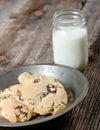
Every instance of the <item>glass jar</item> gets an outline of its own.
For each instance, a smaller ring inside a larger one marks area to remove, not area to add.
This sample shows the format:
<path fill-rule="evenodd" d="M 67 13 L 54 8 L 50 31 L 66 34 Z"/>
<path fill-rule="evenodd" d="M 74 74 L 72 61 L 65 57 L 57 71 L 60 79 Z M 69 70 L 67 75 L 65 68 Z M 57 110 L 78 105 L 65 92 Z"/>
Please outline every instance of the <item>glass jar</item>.
<path fill-rule="evenodd" d="M 53 20 L 53 25 L 54 25 L 52 33 L 52 41 L 53 51 L 54 63 L 56 64 L 68 66 L 72 67 L 81 71 L 83 71 L 88 62 L 88 39 L 86 23 L 85 17 L 82 11 L 75 9 L 73 10 L 59 10 L 54 13 Z"/>

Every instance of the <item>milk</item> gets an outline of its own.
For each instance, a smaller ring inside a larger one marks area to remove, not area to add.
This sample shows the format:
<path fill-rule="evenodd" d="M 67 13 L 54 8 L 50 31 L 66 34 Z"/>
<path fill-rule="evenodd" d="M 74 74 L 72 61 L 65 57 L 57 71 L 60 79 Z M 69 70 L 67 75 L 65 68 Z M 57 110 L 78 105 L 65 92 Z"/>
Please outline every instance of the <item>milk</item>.
<path fill-rule="evenodd" d="M 79 27 L 81 28 L 72 29 L 74 28 L 60 29 L 54 29 L 52 35 L 53 49 L 54 63 L 58 64 L 63 65 L 69 66 L 75 68 L 75 69 L 84 70 L 85 66 L 87 65 L 88 59 L 88 51 L 87 34 L 87 29 L 84 27 Z"/>

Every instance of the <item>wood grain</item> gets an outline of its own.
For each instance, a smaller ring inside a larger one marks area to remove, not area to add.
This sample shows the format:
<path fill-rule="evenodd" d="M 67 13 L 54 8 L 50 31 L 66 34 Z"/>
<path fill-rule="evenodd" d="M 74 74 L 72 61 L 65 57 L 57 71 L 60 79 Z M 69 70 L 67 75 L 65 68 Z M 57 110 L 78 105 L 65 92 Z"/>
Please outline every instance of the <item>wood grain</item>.
<path fill-rule="evenodd" d="M 88 30 L 89 36 L 89 46 L 90 46 L 95 42 L 98 37 L 98 35 L 100 32 L 100 15 L 98 15 L 98 12 L 100 12 L 100 0 L 91 0 L 87 1 L 87 2 L 85 6 L 84 5 L 83 11 L 85 12 L 87 23 Z"/>

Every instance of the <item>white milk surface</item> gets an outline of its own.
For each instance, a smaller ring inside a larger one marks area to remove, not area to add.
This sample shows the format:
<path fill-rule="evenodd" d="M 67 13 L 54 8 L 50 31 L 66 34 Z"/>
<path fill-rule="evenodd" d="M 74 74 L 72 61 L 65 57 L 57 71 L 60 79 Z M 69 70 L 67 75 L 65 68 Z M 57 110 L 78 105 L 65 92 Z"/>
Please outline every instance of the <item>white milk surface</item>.
<path fill-rule="evenodd" d="M 88 51 L 87 34 L 87 30 L 84 28 L 79 28 L 81 29 L 65 30 L 53 30 L 53 34 L 52 38 L 53 42 L 53 49 L 54 63 L 58 64 L 63 65 L 69 66 L 77 69 L 82 70 L 84 69 L 88 61 Z"/>

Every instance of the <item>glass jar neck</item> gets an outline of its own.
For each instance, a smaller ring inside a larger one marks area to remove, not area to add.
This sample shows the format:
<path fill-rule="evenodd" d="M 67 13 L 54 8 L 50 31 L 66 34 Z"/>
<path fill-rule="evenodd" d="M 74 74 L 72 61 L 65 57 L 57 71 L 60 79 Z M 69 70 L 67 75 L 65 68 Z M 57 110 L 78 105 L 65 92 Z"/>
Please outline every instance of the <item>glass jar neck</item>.
<path fill-rule="evenodd" d="M 78 27 L 83 26 L 86 24 L 85 16 L 84 16 L 83 12 L 77 9 L 73 9 L 75 10 L 59 10 L 54 13 L 53 20 L 53 24 L 55 27 L 62 28 L 74 28 Z"/>

